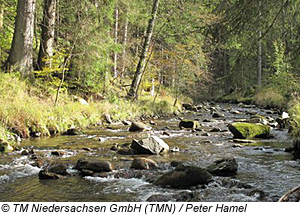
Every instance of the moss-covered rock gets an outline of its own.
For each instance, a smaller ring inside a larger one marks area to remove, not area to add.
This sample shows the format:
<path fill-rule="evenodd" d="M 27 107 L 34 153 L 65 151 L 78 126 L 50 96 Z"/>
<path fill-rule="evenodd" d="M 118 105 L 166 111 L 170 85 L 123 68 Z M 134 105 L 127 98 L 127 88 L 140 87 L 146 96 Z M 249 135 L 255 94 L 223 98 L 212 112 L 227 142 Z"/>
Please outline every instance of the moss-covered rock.
<path fill-rule="evenodd" d="M 251 138 L 267 138 L 270 134 L 270 126 L 257 123 L 249 123 L 237 122 L 229 125 L 229 129 L 234 136 L 234 138 L 244 139 Z"/>
<path fill-rule="evenodd" d="M 180 131 L 183 128 L 191 128 L 193 130 L 200 129 L 200 125 L 201 126 L 199 122 L 194 120 L 181 120 L 179 124 Z"/>

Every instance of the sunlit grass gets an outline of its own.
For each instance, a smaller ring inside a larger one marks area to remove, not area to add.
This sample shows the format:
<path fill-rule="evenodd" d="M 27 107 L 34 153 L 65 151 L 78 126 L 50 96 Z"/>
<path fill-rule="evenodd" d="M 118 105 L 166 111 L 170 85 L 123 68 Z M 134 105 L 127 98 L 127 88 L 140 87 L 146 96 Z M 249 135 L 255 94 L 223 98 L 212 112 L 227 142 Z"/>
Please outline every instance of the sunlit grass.
<path fill-rule="evenodd" d="M 174 108 L 173 104 L 175 99 L 169 94 L 162 96 L 158 96 L 154 104 L 154 98 L 148 95 L 141 96 L 138 101 L 131 102 L 125 99 L 115 98 L 113 101 L 108 99 L 98 102 L 89 102 L 89 105 L 84 105 L 75 100 L 65 92 L 60 94 L 59 101 L 56 107 L 54 104 L 55 95 L 32 86 L 14 75 L 1 73 L 0 78 L 0 138 L 5 138 L 9 132 L 13 132 L 18 135 L 25 138 L 30 136 L 30 132 L 40 132 L 42 136 L 47 136 L 61 133 L 72 127 L 84 128 L 88 126 L 100 123 L 103 119 L 103 114 L 106 113 L 110 114 L 113 120 L 132 119 L 142 116 L 159 116 L 176 112 L 180 108 L 178 103 Z"/>
<path fill-rule="evenodd" d="M 287 102 L 283 95 L 272 88 L 265 88 L 256 93 L 253 98 L 256 104 L 262 107 L 269 108 L 277 108 L 281 109 L 287 106 Z"/>

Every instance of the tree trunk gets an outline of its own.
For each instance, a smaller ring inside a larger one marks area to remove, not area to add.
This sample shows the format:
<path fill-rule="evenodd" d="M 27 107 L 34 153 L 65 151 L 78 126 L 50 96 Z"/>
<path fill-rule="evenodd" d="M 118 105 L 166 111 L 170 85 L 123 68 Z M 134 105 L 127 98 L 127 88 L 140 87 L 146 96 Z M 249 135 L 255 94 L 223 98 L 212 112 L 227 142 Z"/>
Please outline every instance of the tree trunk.
<path fill-rule="evenodd" d="M 47 66 L 51 67 L 51 57 L 53 56 L 54 44 L 55 29 L 56 13 L 56 0 L 44 0 L 44 8 L 43 21 L 41 26 L 42 30 L 42 32 L 40 44 L 40 48 L 38 57 L 38 61 L 39 69 L 41 69 Z"/>
<path fill-rule="evenodd" d="M 17 15 L 15 25 L 14 34 L 9 56 L 6 63 L 6 68 L 9 70 L 13 69 L 20 72 L 24 77 L 29 75 L 33 67 L 33 57 L 32 59 L 33 51 L 33 46 L 34 24 L 34 18 L 35 12 L 36 0 L 18 0 L 17 11 Z"/>
<path fill-rule="evenodd" d="M 143 46 L 142 52 L 140 56 L 140 57 L 134 77 L 129 91 L 127 97 L 131 99 L 137 99 L 138 95 L 138 90 L 141 80 L 144 68 L 145 68 L 145 63 L 147 56 L 153 32 L 155 20 L 156 19 L 159 2 L 159 0 L 154 0 L 152 11 L 152 16 L 150 20 L 149 21 L 146 35 Z"/>
<path fill-rule="evenodd" d="M 262 83 L 262 43 L 261 39 L 262 35 L 262 31 L 260 29 L 259 32 L 259 38 L 260 38 L 258 42 L 258 62 L 257 79 L 257 83 L 258 87 L 261 87 Z M 261 0 L 259 2 L 259 16 L 261 19 L 261 8 L 262 4 Z"/>
<path fill-rule="evenodd" d="M 3 3 L 1 1 L 0 8 L 0 31 L 1 31 L 3 27 L 3 23 L 4 9 Z"/>
<path fill-rule="evenodd" d="M 126 66 L 126 47 L 127 43 L 128 29 L 128 22 L 129 24 L 128 17 L 128 12 L 126 9 L 126 16 L 125 20 L 124 33 L 123 43 L 122 58 L 122 65 L 121 72 L 122 76 L 124 75 Z"/>
<path fill-rule="evenodd" d="M 114 42 L 116 46 L 118 42 L 118 25 L 119 13 L 118 6 L 116 6 L 115 9 L 115 18 L 114 35 Z M 114 51 L 114 58 L 113 56 L 114 64 L 113 70 L 114 74 L 114 78 L 116 78 L 118 76 L 117 67 L 117 57 L 118 59 L 117 51 Z"/>

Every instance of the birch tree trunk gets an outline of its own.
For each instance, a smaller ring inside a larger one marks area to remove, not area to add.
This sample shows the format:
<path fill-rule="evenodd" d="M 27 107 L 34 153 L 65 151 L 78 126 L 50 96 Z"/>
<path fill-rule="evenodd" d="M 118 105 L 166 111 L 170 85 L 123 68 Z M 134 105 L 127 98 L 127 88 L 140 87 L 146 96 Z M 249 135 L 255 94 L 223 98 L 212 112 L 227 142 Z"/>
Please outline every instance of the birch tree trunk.
<path fill-rule="evenodd" d="M 3 4 L 4 3 L 0 2 L 0 31 L 1 31 L 3 27 L 3 23 L 4 9 Z"/>
<path fill-rule="evenodd" d="M 121 72 L 122 76 L 124 75 L 126 66 L 126 48 L 127 44 L 128 30 L 128 22 L 129 24 L 128 17 L 128 12 L 126 9 L 126 14 L 125 23 L 124 30 L 123 43 L 122 58 L 122 65 Z"/>
<path fill-rule="evenodd" d="M 56 0 L 44 0 L 44 5 L 43 20 L 41 28 L 42 28 L 42 32 L 39 51 L 38 60 L 39 69 L 41 69 L 45 67 L 46 66 L 50 66 L 51 68 L 51 57 L 53 56 L 54 44 L 55 29 L 56 13 Z M 44 60 L 47 59 L 46 61 Z"/>
<path fill-rule="evenodd" d="M 148 52 L 152 36 L 154 28 L 155 20 L 156 20 L 157 12 L 160 0 L 154 0 L 152 11 L 152 16 L 150 20 L 149 21 L 146 36 L 143 45 L 142 53 L 141 53 L 140 57 L 136 70 L 136 72 L 132 81 L 132 83 L 129 91 L 127 97 L 130 99 L 137 99 L 138 95 L 138 91 L 142 76 L 145 65 Z"/>
<path fill-rule="evenodd" d="M 114 42 L 116 46 L 118 42 L 118 25 L 119 13 L 118 6 L 116 6 L 115 9 L 115 18 L 114 35 Z M 117 51 L 114 51 L 114 55 L 113 59 L 114 61 L 114 65 L 113 69 L 114 77 L 115 79 L 118 75 L 117 68 L 117 57 L 118 59 Z"/>
<path fill-rule="evenodd" d="M 33 57 L 32 59 L 33 51 L 33 47 L 34 25 L 34 19 L 36 4 L 36 0 L 18 0 L 16 21 L 15 22 L 15 26 L 12 44 L 9 56 L 6 63 L 6 68 L 9 70 L 13 69 L 20 72 L 24 77 L 29 75 L 33 67 Z"/>

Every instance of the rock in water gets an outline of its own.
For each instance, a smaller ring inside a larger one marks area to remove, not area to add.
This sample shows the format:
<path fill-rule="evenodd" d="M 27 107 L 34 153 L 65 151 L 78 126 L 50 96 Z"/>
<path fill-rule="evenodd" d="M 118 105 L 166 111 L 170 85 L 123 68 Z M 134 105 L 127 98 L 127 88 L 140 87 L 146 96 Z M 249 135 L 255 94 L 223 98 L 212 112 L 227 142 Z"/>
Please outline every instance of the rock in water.
<path fill-rule="evenodd" d="M 237 122 L 229 125 L 229 129 L 234 136 L 234 138 L 242 139 L 255 138 L 253 137 L 260 138 L 265 138 L 269 137 L 270 133 L 270 126 L 261 124 L 245 123 L 241 122 Z"/>
<path fill-rule="evenodd" d="M 129 130 L 131 132 L 138 131 L 151 130 L 152 128 L 141 122 L 132 122 L 130 127 Z"/>
<path fill-rule="evenodd" d="M 75 168 L 79 170 L 86 169 L 84 170 L 89 170 L 95 172 L 109 172 L 113 170 L 114 169 L 112 164 L 108 161 L 95 160 L 80 158 L 82 159 L 79 159 Z"/>
<path fill-rule="evenodd" d="M 130 121 L 126 120 L 122 120 L 122 123 L 125 125 L 130 125 L 132 123 Z"/>
<path fill-rule="evenodd" d="M 193 105 L 191 104 L 186 103 L 182 104 L 182 107 L 186 110 L 192 110 L 193 109 Z"/>
<path fill-rule="evenodd" d="M 65 176 L 70 175 L 67 171 L 68 166 L 65 164 L 55 164 L 53 165 L 52 165 L 46 169 L 49 172 L 54 173 L 56 174 Z"/>
<path fill-rule="evenodd" d="M 41 170 L 38 175 L 40 180 L 58 179 L 62 178 L 64 176 L 68 176 L 70 175 L 67 171 L 68 166 L 64 164 L 53 164 L 45 169 Z"/>
<path fill-rule="evenodd" d="M 153 137 L 145 138 L 147 139 L 137 140 L 133 139 L 132 143 L 131 144 L 131 148 L 137 151 L 138 154 L 158 154 L 167 152 L 169 150 L 169 146 L 160 138 L 156 136 L 151 136 Z"/>
<path fill-rule="evenodd" d="M 112 122 L 112 120 L 110 114 L 106 113 L 102 115 L 104 116 L 103 117 L 106 123 L 111 124 Z"/>
<path fill-rule="evenodd" d="M 163 175 L 157 179 L 154 183 L 155 185 L 168 186 L 172 187 L 173 188 L 185 188 L 193 186 L 202 185 L 209 183 L 212 179 L 212 175 L 206 170 L 202 168 L 193 166 L 187 166 L 179 165 L 176 169 Z"/>
<path fill-rule="evenodd" d="M 182 128 L 191 128 L 193 130 L 200 129 L 200 123 L 198 121 L 192 120 L 181 120 L 179 124 L 180 131 Z"/>
<path fill-rule="evenodd" d="M 79 135 L 83 133 L 78 129 L 76 128 L 72 128 L 68 129 L 65 133 L 64 131 L 63 135 Z"/>
<path fill-rule="evenodd" d="M 207 167 L 207 171 L 211 173 L 212 175 L 221 176 L 231 176 L 236 174 L 237 173 L 237 169 L 238 165 L 235 159 L 233 158 L 224 158 L 216 161 L 211 165 Z"/>
<path fill-rule="evenodd" d="M 0 152 L 10 152 L 14 150 L 14 147 L 12 146 L 8 143 L 1 139 L 0 140 Z"/>
<path fill-rule="evenodd" d="M 55 179 L 59 179 L 62 177 L 59 175 L 54 173 L 48 172 L 44 170 L 41 170 L 38 175 L 40 180 L 44 180 Z"/>
<path fill-rule="evenodd" d="M 145 170 L 150 169 L 154 169 L 158 168 L 158 166 L 156 162 L 150 159 L 144 158 L 136 158 L 132 161 L 131 168 L 136 169 L 140 169 Z"/>
<path fill-rule="evenodd" d="M 220 118 L 224 117 L 224 114 L 223 114 L 219 112 L 213 112 L 212 117 L 215 118 Z"/>

